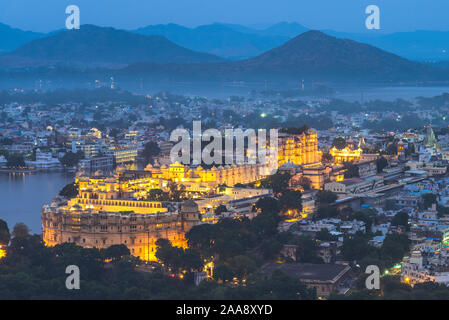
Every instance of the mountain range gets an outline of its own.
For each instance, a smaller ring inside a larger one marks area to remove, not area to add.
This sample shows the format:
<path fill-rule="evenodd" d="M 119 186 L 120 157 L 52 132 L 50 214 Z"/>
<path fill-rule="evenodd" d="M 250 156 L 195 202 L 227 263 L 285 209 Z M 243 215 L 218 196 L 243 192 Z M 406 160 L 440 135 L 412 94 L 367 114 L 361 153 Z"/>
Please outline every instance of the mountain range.
<path fill-rule="evenodd" d="M 106 27 L 84 25 L 78 30 L 68 30 L 56 32 L 49 36 L 33 40 L 6 54 L 0 56 L 0 67 L 9 69 L 42 66 L 63 66 L 89 73 L 88 69 L 99 68 L 111 73 L 105 69 L 115 69 L 118 75 L 136 75 L 156 77 L 167 77 L 179 79 L 237 80 L 286 78 L 298 80 L 304 78 L 322 80 L 380 81 L 385 82 L 441 80 L 447 78 L 441 69 L 417 62 L 411 61 L 373 46 L 347 39 L 342 39 L 317 31 L 306 31 L 274 48 L 250 58 L 233 61 L 212 54 L 195 51 L 181 46 L 160 35 L 147 35 Z M 227 32 L 230 40 L 234 31 L 242 34 L 265 38 L 270 36 L 259 34 L 278 33 L 283 32 L 285 37 L 303 27 L 297 24 L 281 24 L 252 34 L 248 28 L 234 25 L 217 25 L 213 28 Z M 189 32 L 175 25 L 169 28 L 172 34 Z M 206 34 L 211 31 L 212 27 L 202 29 Z M 241 44 L 246 43 L 242 37 Z M 160 30 L 166 28 L 160 25 Z"/>
<path fill-rule="evenodd" d="M 76 65 L 84 67 L 122 67 L 132 63 L 142 62 L 173 63 L 217 62 L 225 59 L 210 54 L 198 52 L 184 48 L 160 36 L 146 36 L 112 28 L 99 27 L 91 25 L 84 25 L 78 30 L 68 30 L 59 32 L 47 37 L 41 38 L 27 43 L 15 50 L 0 57 L 0 65 L 5 67 L 14 65 L 19 66 L 53 65 L 58 64 Z"/>
<path fill-rule="evenodd" d="M 233 60 L 246 58 L 255 56 L 273 48 L 277 47 L 294 37 L 308 30 L 306 27 L 296 23 L 288 23 L 284 22 L 272 26 L 263 30 L 258 30 L 234 24 L 223 24 L 217 23 L 209 25 L 200 26 L 196 28 L 188 28 L 177 24 L 155 25 L 149 26 L 131 31 L 133 32 L 145 35 L 160 35 L 184 47 L 194 50 L 213 54 Z"/>
<path fill-rule="evenodd" d="M 157 35 L 162 36 L 182 47 L 195 51 L 208 53 L 232 60 L 254 57 L 281 45 L 296 36 L 309 30 L 307 27 L 295 22 L 281 22 L 266 28 L 261 29 L 234 24 L 216 23 L 193 28 L 189 28 L 176 24 L 152 25 L 129 31 L 144 35 Z M 388 34 L 376 32 L 355 33 L 341 32 L 330 30 L 320 30 L 325 33 L 340 38 L 345 38 L 372 45 L 384 50 L 412 60 L 425 61 L 449 60 L 449 31 L 426 31 L 400 32 Z M 0 23 L 0 53 L 14 50 L 28 42 L 55 34 L 61 30 L 47 34 L 18 30 Z"/>
<path fill-rule="evenodd" d="M 408 60 L 369 45 L 346 39 L 340 39 L 325 34 L 319 31 L 307 31 L 278 47 L 256 57 L 238 61 L 230 61 L 218 63 L 180 65 L 182 64 L 172 64 L 163 66 L 152 63 L 140 63 L 131 65 L 121 70 L 122 74 L 157 75 L 164 75 L 168 77 L 188 79 L 199 78 L 214 80 L 230 80 L 295 79 L 336 80 L 392 82 L 416 80 L 440 80 L 446 78 L 441 70 L 421 63 Z"/>
<path fill-rule="evenodd" d="M 42 33 L 38 33 L 29 31 L 25 31 L 15 28 L 13 28 L 7 25 L 0 23 L 0 53 L 13 50 L 21 46 L 30 41 L 45 37 L 46 35 Z"/>

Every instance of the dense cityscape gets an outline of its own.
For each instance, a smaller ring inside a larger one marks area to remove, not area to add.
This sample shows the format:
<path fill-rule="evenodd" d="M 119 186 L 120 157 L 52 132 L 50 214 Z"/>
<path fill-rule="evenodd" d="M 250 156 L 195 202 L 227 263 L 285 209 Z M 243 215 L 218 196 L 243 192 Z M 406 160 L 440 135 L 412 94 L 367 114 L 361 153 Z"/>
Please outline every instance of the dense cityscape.
<path fill-rule="evenodd" d="M 30 175 L 53 171 L 73 172 L 73 182 L 63 187 L 57 196 L 42 207 L 42 247 L 39 236 L 30 236 L 26 224 L 2 225 L 2 253 L 8 264 L 23 263 L 23 255 L 35 264 L 36 245 L 51 255 L 55 253 L 93 255 L 84 268 L 107 268 L 112 264 L 134 265 L 135 277 L 157 277 L 173 286 L 188 287 L 187 298 L 199 298 L 206 286 L 222 298 L 292 298 L 288 290 L 267 294 L 265 281 L 299 281 L 295 287 L 302 299 L 386 298 L 390 295 L 405 298 L 412 298 L 426 288 L 427 294 L 446 295 L 449 276 L 446 248 L 449 228 L 447 196 L 449 141 L 446 119 L 449 102 L 447 94 L 431 98 L 357 103 L 327 98 L 284 97 L 278 94 L 270 96 L 253 93 L 250 97 L 232 97 L 224 100 L 181 96 L 163 92 L 139 97 L 117 88 L 106 87 L 80 93 L 3 92 L 4 99 L 33 100 L 28 102 L 5 102 L 1 111 L 1 172 L 10 175 Z M 277 173 L 271 174 L 265 170 L 266 164 L 188 165 L 171 162 L 170 153 L 175 143 L 170 140 L 170 131 L 185 127 L 199 119 L 205 127 L 246 129 L 245 122 L 257 128 L 279 128 Z M 394 282 L 393 290 L 382 295 L 364 288 L 365 267 L 376 264 L 380 269 L 383 283 Z M 129 293 L 130 298 L 172 297 L 165 292 L 143 293 L 141 288 L 133 286 Z M 16 294 L 18 298 L 29 296 L 32 292 L 13 292 L 2 286 L 2 295 Z M 78 102 L 72 96 L 92 96 L 95 103 Z M 17 244 L 31 248 L 29 253 L 15 252 Z M 14 282 L 18 275 L 14 272 L 2 275 Z M 56 295 L 50 288 L 43 295 Z M 14 236 L 8 247 L 10 233 Z"/>
<path fill-rule="evenodd" d="M 406 6 L 384 0 L 364 4 L 278 0 L 212 2 L 171 0 L 170 5 L 156 1 L 66 1 L 46 0 L 38 4 L 28 0 L 0 4 L 0 300 L 90 300 L 149 300 L 146 310 L 164 311 L 166 315 L 206 317 L 241 316 L 275 317 L 283 310 L 293 315 L 309 301 L 325 305 L 340 300 L 449 300 L 449 72 L 449 26 L 443 12 L 449 5 L 441 0 L 424 5 L 412 0 Z M 118 306 L 97 308 L 115 312 Z"/>

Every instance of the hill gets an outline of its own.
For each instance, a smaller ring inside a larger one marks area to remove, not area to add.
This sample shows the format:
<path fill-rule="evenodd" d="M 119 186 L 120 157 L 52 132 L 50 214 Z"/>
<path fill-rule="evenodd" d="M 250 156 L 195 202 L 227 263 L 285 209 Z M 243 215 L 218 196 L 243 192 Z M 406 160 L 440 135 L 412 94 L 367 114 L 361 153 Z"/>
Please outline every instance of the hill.
<path fill-rule="evenodd" d="M 213 55 L 190 50 L 175 44 L 161 36 L 145 36 L 111 28 L 106 28 L 89 25 L 84 25 L 78 30 L 69 30 L 57 33 L 51 36 L 29 42 L 0 59 L 0 63 L 7 61 L 9 66 L 13 65 L 14 58 L 20 61 L 31 59 L 40 64 L 54 64 L 58 63 L 75 64 L 85 67 L 103 66 L 112 67 L 123 66 L 133 63 L 141 62 L 166 63 L 215 62 L 224 60 Z"/>
<path fill-rule="evenodd" d="M 216 23 L 195 28 L 189 28 L 175 24 L 157 25 L 149 26 L 132 31 L 144 35 L 158 35 L 163 36 L 181 46 L 198 51 L 205 52 L 235 60 L 255 56 L 280 45 L 289 40 L 289 36 L 282 36 L 275 34 L 270 34 L 236 25 L 229 25 Z"/>
<path fill-rule="evenodd" d="M 309 31 L 300 35 L 280 46 L 256 57 L 240 61 L 222 63 L 160 66 L 141 64 L 127 68 L 127 72 L 157 73 L 159 72 L 172 75 L 215 77 L 237 80 L 242 79 L 259 79 L 282 78 L 301 79 L 305 78 L 317 80 L 342 79 L 357 81 L 361 80 L 386 82 L 393 81 L 408 81 L 436 79 L 444 78 L 440 70 L 420 63 L 411 61 L 369 45 L 346 39 L 339 39 L 325 34 L 319 31 Z"/>
<path fill-rule="evenodd" d="M 41 38 L 45 36 L 45 34 L 32 32 L 28 31 L 24 31 L 16 28 L 13 28 L 7 25 L 0 23 L 0 52 L 4 52 L 8 51 L 13 50 L 24 44 L 33 40 Z"/>

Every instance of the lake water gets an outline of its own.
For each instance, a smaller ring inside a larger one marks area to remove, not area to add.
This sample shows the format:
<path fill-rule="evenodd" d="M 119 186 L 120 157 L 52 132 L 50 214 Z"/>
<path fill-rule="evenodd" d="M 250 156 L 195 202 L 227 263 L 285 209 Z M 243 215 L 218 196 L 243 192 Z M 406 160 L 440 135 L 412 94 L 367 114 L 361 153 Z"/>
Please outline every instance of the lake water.
<path fill-rule="evenodd" d="M 32 231 L 32 233 L 41 233 L 41 209 L 43 205 L 49 203 L 65 185 L 73 181 L 75 175 L 68 173 L 57 172 L 53 173 L 39 173 L 23 175 L 21 174 L 0 174 L 0 218 L 7 222 L 11 231 L 16 222 L 24 222 Z"/>

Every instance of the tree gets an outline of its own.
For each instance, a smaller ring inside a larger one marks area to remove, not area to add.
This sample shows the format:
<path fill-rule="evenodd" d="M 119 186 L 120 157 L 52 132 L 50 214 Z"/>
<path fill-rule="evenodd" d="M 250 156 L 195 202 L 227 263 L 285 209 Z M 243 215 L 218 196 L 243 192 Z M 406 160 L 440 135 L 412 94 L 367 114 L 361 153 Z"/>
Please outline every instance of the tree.
<path fill-rule="evenodd" d="M 304 177 L 302 176 L 299 180 L 298 184 L 302 186 L 304 190 L 310 190 L 312 185 L 312 183 L 310 179 L 306 177 Z"/>
<path fill-rule="evenodd" d="M 10 232 L 8 226 L 8 225 L 5 220 L 0 219 L 0 244 L 2 245 L 6 245 L 9 243 L 10 239 Z"/>
<path fill-rule="evenodd" d="M 264 283 L 263 286 L 267 295 L 271 295 L 273 299 L 286 300 L 309 300 L 316 299 L 316 289 L 308 289 L 307 286 L 298 279 L 293 278 L 289 276 L 281 270 L 277 269 L 272 273 L 271 278 Z"/>
<path fill-rule="evenodd" d="M 396 155 L 397 153 L 397 143 L 394 142 L 389 144 L 388 145 L 386 149 L 386 153 L 389 155 Z"/>
<path fill-rule="evenodd" d="M 109 136 L 116 138 L 120 132 L 120 130 L 116 128 L 112 128 L 109 132 Z"/>
<path fill-rule="evenodd" d="M 156 142 L 151 141 L 147 143 L 146 143 L 144 147 L 143 154 L 144 157 L 147 162 L 148 163 L 151 159 L 159 154 L 161 150 Z"/>
<path fill-rule="evenodd" d="M 226 281 L 233 280 L 231 279 L 235 276 L 234 275 L 232 271 L 228 265 L 224 264 L 220 264 L 216 266 L 214 270 L 214 278 L 217 280 Z"/>
<path fill-rule="evenodd" d="M 273 240 L 269 239 L 271 240 L 265 240 L 262 244 L 262 249 L 263 257 L 268 260 L 270 260 L 278 258 L 283 246 L 281 242 L 275 239 Z"/>
<path fill-rule="evenodd" d="M 199 271 L 203 269 L 203 261 L 200 254 L 198 250 L 194 249 L 185 249 L 184 251 L 183 249 L 182 261 L 182 265 L 183 269 L 190 271 Z"/>
<path fill-rule="evenodd" d="M 220 204 L 214 211 L 215 215 L 220 215 L 224 212 L 227 212 L 227 209 L 225 205 Z"/>
<path fill-rule="evenodd" d="M 371 227 L 374 222 L 374 219 L 376 215 L 376 213 L 371 210 L 364 210 L 362 211 L 357 211 L 352 214 L 351 219 L 354 220 L 361 221 L 365 223 L 366 231 L 371 230 Z"/>
<path fill-rule="evenodd" d="M 268 188 L 272 189 L 274 194 L 279 194 L 284 192 L 288 189 L 291 176 L 289 173 L 283 173 L 277 172 L 277 173 L 270 176 L 262 180 L 261 181 L 261 186 L 264 188 Z"/>
<path fill-rule="evenodd" d="M 64 166 L 69 167 L 74 167 L 78 164 L 79 160 L 83 159 L 84 157 L 84 155 L 82 151 L 78 151 L 77 153 L 74 153 L 70 151 L 66 153 L 61 160 L 61 162 Z"/>
<path fill-rule="evenodd" d="M 348 178 L 359 177 L 359 167 L 349 162 L 345 162 L 344 165 L 345 170 L 346 170 L 344 174 L 345 178 Z"/>
<path fill-rule="evenodd" d="M 330 204 L 336 201 L 338 197 L 334 192 L 325 190 L 319 190 L 316 195 L 316 199 L 318 203 L 323 204 Z"/>
<path fill-rule="evenodd" d="M 242 279 L 246 278 L 249 274 L 253 272 L 257 269 L 257 265 L 254 260 L 253 260 L 249 257 L 245 255 L 237 255 L 229 260 L 229 264 L 230 268 L 235 276 L 236 277 L 240 279 Z"/>
<path fill-rule="evenodd" d="M 320 204 L 315 215 L 313 215 L 314 219 L 319 219 L 332 218 L 337 217 L 339 213 L 337 208 L 328 204 Z"/>
<path fill-rule="evenodd" d="M 354 260 L 358 261 L 370 255 L 370 253 L 377 249 L 368 244 L 369 237 L 361 232 L 357 232 L 356 234 L 350 237 L 345 237 L 342 248 L 342 253 L 345 260 L 354 261 Z"/>
<path fill-rule="evenodd" d="M 378 173 L 381 173 L 383 169 L 387 167 L 388 165 L 388 160 L 383 157 L 381 157 L 376 160 L 377 170 Z"/>
<path fill-rule="evenodd" d="M 12 236 L 15 238 L 24 238 L 30 235 L 30 230 L 24 223 L 20 222 L 16 224 L 15 225 L 13 229 Z"/>
<path fill-rule="evenodd" d="M 259 199 L 258 199 L 256 203 L 255 204 L 255 208 L 261 210 L 261 212 L 266 212 L 266 213 L 270 212 L 275 213 L 279 212 L 279 201 L 276 199 L 272 197 L 264 197 Z"/>
<path fill-rule="evenodd" d="M 147 201 L 169 201 L 170 199 L 169 193 L 164 191 L 160 189 L 152 189 L 148 191 Z"/>
<path fill-rule="evenodd" d="M 423 205 L 424 209 L 427 209 L 431 207 L 432 205 L 437 203 L 437 198 L 435 194 L 431 193 L 427 193 L 422 195 Z"/>
<path fill-rule="evenodd" d="M 115 262 L 119 261 L 124 257 L 130 256 L 130 251 L 127 247 L 126 245 L 121 244 L 119 245 L 112 245 L 105 249 L 104 248 L 103 254 L 105 259 L 110 259 Z"/>
<path fill-rule="evenodd" d="M 323 162 L 331 162 L 333 159 L 332 155 L 328 152 L 327 152 L 323 154 L 322 157 Z"/>
<path fill-rule="evenodd" d="M 333 146 L 338 149 L 340 149 L 340 150 L 345 148 L 347 144 L 346 145 L 346 140 L 342 137 L 338 137 L 333 140 L 332 145 Z"/>
<path fill-rule="evenodd" d="M 169 195 L 169 201 L 180 202 L 184 201 L 187 197 L 186 192 L 186 188 L 183 184 L 179 184 L 171 181 L 168 183 Z"/>
<path fill-rule="evenodd" d="M 327 228 L 322 228 L 321 230 L 316 233 L 315 237 L 317 240 L 326 241 L 336 241 L 337 239 L 337 237 L 331 234 Z"/>
<path fill-rule="evenodd" d="M 392 225 L 397 226 L 401 226 L 405 227 L 406 230 L 409 230 L 409 227 L 408 222 L 409 218 L 408 213 L 404 211 L 400 211 L 394 216 L 391 222 Z"/>
<path fill-rule="evenodd" d="M 77 196 L 79 191 L 78 183 L 77 185 L 74 181 L 73 183 L 68 184 L 65 186 L 63 188 L 59 193 L 60 196 L 67 198 L 73 198 Z"/>
<path fill-rule="evenodd" d="M 381 256 L 387 266 L 391 266 L 398 262 L 400 262 L 404 256 L 410 249 L 410 241 L 406 234 L 399 234 L 393 233 L 395 234 L 388 234 L 385 239 L 382 245 L 381 250 Z"/>
<path fill-rule="evenodd" d="M 284 192 L 280 198 L 279 199 L 279 204 L 281 209 L 284 214 L 288 214 L 291 210 L 294 213 L 299 214 L 302 210 L 302 195 L 300 191 L 294 190 L 289 190 L 285 192 Z"/>
<path fill-rule="evenodd" d="M 396 201 L 393 199 L 387 199 L 385 202 L 385 204 L 384 209 L 387 210 L 395 211 L 398 210 L 398 206 L 396 205 Z"/>
<path fill-rule="evenodd" d="M 10 154 L 7 159 L 7 167 L 10 168 L 24 167 L 26 166 L 23 155 L 19 154 Z"/>
<path fill-rule="evenodd" d="M 277 213 L 266 212 L 262 212 L 254 218 L 253 218 L 251 222 L 251 226 L 256 233 L 258 235 L 262 238 L 272 236 L 277 233 L 277 227 L 281 219 Z"/>

